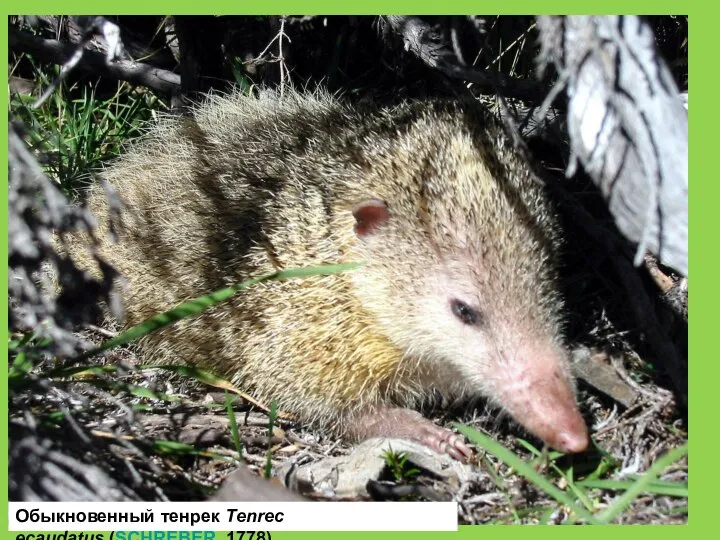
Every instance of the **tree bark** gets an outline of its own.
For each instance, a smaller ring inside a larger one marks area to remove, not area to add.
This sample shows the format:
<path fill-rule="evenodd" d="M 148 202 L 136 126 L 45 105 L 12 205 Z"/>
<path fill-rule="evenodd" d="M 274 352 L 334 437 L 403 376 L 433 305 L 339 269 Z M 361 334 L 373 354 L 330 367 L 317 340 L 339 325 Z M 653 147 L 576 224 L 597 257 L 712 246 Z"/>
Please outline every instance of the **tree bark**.
<path fill-rule="evenodd" d="M 636 265 L 641 262 L 646 250 L 655 254 L 665 264 L 687 276 L 688 121 L 687 114 L 669 70 L 657 51 L 652 31 L 639 17 L 631 16 L 543 16 L 538 18 L 544 60 L 555 64 L 569 96 L 568 123 L 571 145 L 570 176 L 579 161 L 603 193 L 620 231 L 638 246 Z"/>

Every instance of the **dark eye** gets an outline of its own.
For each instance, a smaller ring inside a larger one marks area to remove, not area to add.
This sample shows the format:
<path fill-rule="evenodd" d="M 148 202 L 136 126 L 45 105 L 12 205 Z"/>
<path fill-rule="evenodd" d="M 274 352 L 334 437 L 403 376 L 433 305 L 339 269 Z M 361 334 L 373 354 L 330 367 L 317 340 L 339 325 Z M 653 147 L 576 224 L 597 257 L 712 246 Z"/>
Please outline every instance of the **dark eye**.
<path fill-rule="evenodd" d="M 462 301 L 456 300 L 451 300 L 451 307 L 453 314 L 461 320 L 465 325 L 479 325 L 483 321 L 480 312 L 470 307 Z"/>

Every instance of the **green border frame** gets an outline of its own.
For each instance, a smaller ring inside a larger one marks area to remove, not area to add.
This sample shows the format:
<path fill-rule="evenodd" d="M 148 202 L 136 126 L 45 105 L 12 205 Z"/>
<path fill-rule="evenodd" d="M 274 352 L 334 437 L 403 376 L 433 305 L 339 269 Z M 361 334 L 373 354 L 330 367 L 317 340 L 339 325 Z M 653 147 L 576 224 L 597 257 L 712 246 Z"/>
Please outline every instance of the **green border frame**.
<path fill-rule="evenodd" d="M 694 475 L 692 485 L 693 503 L 687 526 L 695 533 L 713 530 L 715 503 L 719 482 L 717 466 L 713 466 L 714 439 L 718 436 L 708 412 L 718 407 L 712 399 L 718 393 L 715 387 L 720 375 L 710 344 L 703 344 L 701 336 L 712 330 L 718 293 L 712 282 L 713 236 L 717 234 L 712 225 L 712 213 L 717 214 L 717 198 L 711 194 L 719 188 L 711 180 L 715 163 L 698 157 L 714 153 L 719 123 L 715 122 L 717 88 L 714 84 L 717 42 L 720 8 L 708 0 L 635 0 L 631 2 L 616 0 L 585 3 L 567 0 L 551 0 L 540 3 L 529 0 L 504 0 L 487 6 L 477 0 L 445 0 L 441 2 L 402 0 L 387 1 L 367 0 L 348 3 L 334 1 L 284 0 L 271 3 L 222 0 L 211 5 L 193 2 L 128 0 L 104 6 L 96 1 L 76 0 L 66 3 L 43 0 L 25 6 L 24 12 L 39 14 L 93 14 L 105 8 L 124 14 L 176 13 L 181 14 L 281 14 L 285 13 L 308 14 L 450 14 L 486 12 L 496 14 L 581 13 L 608 14 L 688 14 L 693 24 L 693 48 L 690 52 L 689 71 L 693 76 L 692 120 L 689 137 L 692 142 L 689 167 L 694 173 L 694 181 L 703 183 L 702 196 L 693 198 L 691 215 L 698 219 L 693 241 L 696 264 L 694 278 L 702 293 L 693 299 L 694 322 L 689 336 L 691 350 L 697 354 L 703 351 L 702 379 L 691 369 L 689 375 L 690 393 L 694 404 L 690 412 L 694 424 L 702 426 L 695 433 L 694 469 L 704 473 Z M 458 533 L 274 533 L 273 537 L 304 539 L 331 538 L 361 539 L 366 537 L 395 539 L 477 538 L 485 532 L 518 538 L 530 532 L 521 526 L 491 526 L 489 531 L 481 526 L 462 526 Z M 684 534 L 673 527 L 654 526 L 649 531 L 647 526 L 584 527 L 581 535 L 606 538 L 607 533 L 629 538 L 645 536 L 654 540 Z M 3 414 L 0 423 L 0 444 L 4 449 L 0 461 L 0 485 L 7 485 L 8 434 L 7 415 L 7 379 L 3 368 L 3 382 L 0 386 Z M 531 529 L 533 537 L 557 539 L 561 536 L 578 534 L 571 528 L 552 528 L 540 526 Z M 3 253 L 7 254 L 7 191 L 3 190 L 2 221 L 3 232 L 0 236 Z M 7 530 L 7 491 L 5 491 L 0 516 L 0 538 Z M 2 61 L 7 73 L 7 24 L 0 27 L 0 40 L 3 48 Z M 0 312 L 6 320 L 1 329 L 7 342 L 7 294 Z M 17 14 L 17 5 L 6 4 L 6 15 Z M 3 96 L 3 121 L 7 121 L 7 92 Z M 7 270 L 2 268 L 3 282 L 7 284 Z M 3 131 L 1 135 L 7 149 L 7 133 Z M 7 366 L 7 348 L 1 348 Z M 3 154 L 3 162 L 7 165 L 7 154 Z"/>

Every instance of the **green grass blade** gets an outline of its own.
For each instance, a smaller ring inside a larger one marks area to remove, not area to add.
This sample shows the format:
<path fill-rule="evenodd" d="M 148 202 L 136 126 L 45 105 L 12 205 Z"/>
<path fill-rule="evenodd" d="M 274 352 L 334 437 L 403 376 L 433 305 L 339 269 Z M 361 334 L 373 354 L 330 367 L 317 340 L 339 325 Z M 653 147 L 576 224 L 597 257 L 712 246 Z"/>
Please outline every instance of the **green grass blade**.
<path fill-rule="evenodd" d="M 125 389 L 129 394 L 135 397 L 160 401 L 178 403 L 182 403 L 183 399 L 176 396 L 172 396 L 165 393 L 155 392 L 149 388 L 131 385 L 127 385 Z"/>
<path fill-rule="evenodd" d="M 643 492 L 654 482 L 662 471 L 670 465 L 686 456 L 688 452 L 688 445 L 686 444 L 670 451 L 656 461 L 644 475 L 640 478 L 622 495 L 608 508 L 598 516 L 599 521 L 606 524 L 611 522 L 618 516 Z"/>
<path fill-rule="evenodd" d="M 191 445 L 167 440 L 154 440 L 152 444 L 154 451 L 161 454 L 174 455 L 191 455 L 226 461 L 231 461 L 231 458 L 212 452 L 200 450 Z"/>
<path fill-rule="evenodd" d="M 688 497 L 688 484 L 683 482 L 651 482 L 643 492 L 659 495 L 664 495 L 676 497 Z M 596 488 L 610 490 L 620 490 L 625 491 L 634 485 L 635 481 L 625 480 L 590 480 L 586 479 L 577 482 L 577 484 L 589 488 Z"/>
<path fill-rule="evenodd" d="M 577 516 L 592 524 L 598 523 L 595 517 L 582 506 L 578 505 L 566 492 L 559 489 L 536 471 L 530 465 L 496 441 L 473 429 L 460 424 L 455 424 L 458 430 L 470 440 L 484 448 L 528 479 L 556 500 L 567 507 Z"/>
<path fill-rule="evenodd" d="M 539 520 L 539 524 L 542 525 L 547 525 L 549 522 L 552 516 L 557 509 L 552 507 L 549 507 L 544 510 Z"/>
<path fill-rule="evenodd" d="M 268 428 L 268 447 L 264 472 L 264 476 L 267 481 L 271 478 L 272 470 L 272 438 L 274 427 L 278 414 L 278 405 L 276 401 L 272 401 L 270 405 Z"/>
<path fill-rule="evenodd" d="M 664 510 L 660 509 L 659 511 L 664 514 L 667 515 L 675 515 L 688 514 L 689 509 L 688 505 L 682 505 L 684 506 L 680 506 L 666 510 Z"/>
<path fill-rule="evenodd" d="M 547 453 L 547 459 L 550 466 L 555 472 L 566 480 L 568 487 L 584 505 L 590 512 L 594 512 L 594 505 L 583 489 L 578 484 L 574 482 L 572 472 L 572 467 L 567 474 L 559 468 L 554 462 L 558 458 L 564 455 L 561 451 L 551 451 Z M 543 458 L 543 453 L 527 441 L 517 437 L 515 440 L 538 458 Z"/>
<path fill-rule="evenodd" d="M 44 377 L 49 378 L 66 378 L 90 375 L 101 376 L 107 373 L 117 372 L 118 366 L 111 364 L 105 365 L 84 365 L 65 368 L 60 368 L 52 370 L 44 374 Z"/>
<path fill-rule="evenodd" d="M 97 355 L 107 350 L 136 340 L 156 330 L 167 326 L 182 319 L 198 315 L 203 311 L 229 298 L 240 291 L 263 282 L 307 277 L 321 275 L 328 275 L 352 270 L 359 267 L 361 263 L 348 263 L 342 264 L 290 269 L 275 272 L 247 280 L 239 284 L 194 299 L 184 303 L 166 312 L 156 315 L 137 325 L 128 329 L 117 336 L 105 342 L 98 347 L 79 356 L 76 361 L 81 361 Z"/>
<path fill-rule="evenodd" d="M 210 372 L 196 367 L 183 365 L 165 365 L 143 364 L 138 366 L 138 370 L 142 371 L 147 370 L 158 369 L 175 373 L 185 377 L 191 378 L 199 382 L 213 386 L 227 389 L 229 382 L 222 378 L 217 376 Z"/>
<path fill-rule="evenodd" d="M 225 403 L 230 425 L 230 429 L 233 443 L 238 453 L 238 459 L 242 462 L 242 443 L 239 436 L 238 428 L 235 413 L 232 406 L 235 399 L 226 391 L 225 394 Z"/>
<path fill-rule="evenodd" d="M 24 351 L 20 351 L 17 355 L 13 362 L 8 374 L 8 378 L 10 382 L 14 379 L 23 378 L 29 373 L 33 366 L 32 362 L 29 359 Z"/>
<path fill-rule="evenodd" d="M 522 446 L 539 458 L 544 454 L 530 443 L 522 438 L 516 437 L 516 441 Z M 564 453 L 557 451 L 553 450 L 547 453 L 547 459 L 551 462 L 558 458 L 563 456 Z"/>

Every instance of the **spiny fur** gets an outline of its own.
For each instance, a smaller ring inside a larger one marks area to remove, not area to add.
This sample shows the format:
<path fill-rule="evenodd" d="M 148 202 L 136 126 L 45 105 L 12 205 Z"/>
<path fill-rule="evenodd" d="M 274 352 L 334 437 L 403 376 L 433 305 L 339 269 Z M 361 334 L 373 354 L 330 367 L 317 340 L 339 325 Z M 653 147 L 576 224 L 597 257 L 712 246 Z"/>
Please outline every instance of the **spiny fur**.
<path fill-rule="evenodd" d="M 450 366 L 438 365 L 437 355 L 411 327 L 412 295 L 428 265 L 455 260 L 458 253 L 483 260 L 476 277 L 488 284 L 488 318 L 495 312 L 554 338 L 560 335 L 560 302 L 555 287 L 555 256 L 558 239 L 553 213 L 527 162 L 477 103 L 411 102 L 392 108 L 352 107 L 324 94 L 253 97 L 212 95 L 188 117 L 165 118 L 103 173 L 126 204 L 118 244 L 103 245 L 104 256 L 127 278 L 126 324 L 132 325 L 192 298 L 276 269 L 363 260 L 365 250 L 353 231 L 352 207 L 371 198 L 387 201 L 391 214 L 386 233 L 377 239 L 387 256 L 351 273 L 261 284 L 191 319 L 186 319 L 145 338 L 141 344 L 152 362 L 193 364 L 226 376 L 260 401 L 278 400 L 280 407 L 309 423 L 340 431 L 352 414 L 383 404 L 416 407 L 434 387 L 451 396 L 477 394 L 484 381 L 466 381 Z M 104 228 L 108 218 L 104 194 L 95 186 L 88 197 L 90 206 Z M 407 322 L 393 315 L 408 306 Z"/>

